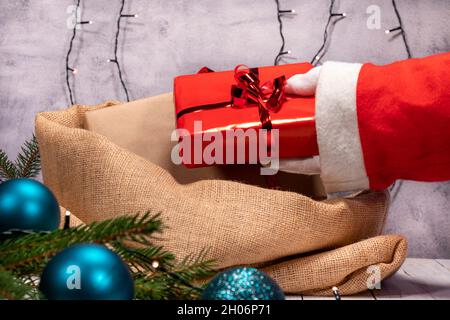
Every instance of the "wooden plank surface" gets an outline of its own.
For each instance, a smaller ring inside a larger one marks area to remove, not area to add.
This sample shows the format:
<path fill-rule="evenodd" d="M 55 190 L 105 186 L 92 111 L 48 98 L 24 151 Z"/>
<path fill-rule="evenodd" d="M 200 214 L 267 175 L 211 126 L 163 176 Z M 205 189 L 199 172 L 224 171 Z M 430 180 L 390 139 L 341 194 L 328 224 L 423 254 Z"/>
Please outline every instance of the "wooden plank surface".
<path fill-rule="evenodd" d="M 286 300 L 303 300 L 303 295 L 288 295 L 290 296 L 286 296 Z"/>
<path fill-rule="evenodd" d="M 348 296 L 341 296 L 341 300 L 373 300 L 375 299 L 373 295 L 368 291 L 366 292 L 360 293 L 356 295 Z M 304 295 L 303 300 L 335 300 L 335 298 L 333 297 L 327 297 L 309 296 L 305 296 Z"/>
<path fill-rule="evenodd" d="M 336 300 L 332 297 L 316 296 L 303 296 L 303 300 Z"/>
<path fill-rule="evenodd" d="M 378 290 L 368 291 L 352 296 L 343 296 L 341 300 L 377 300 L 400 299 L 414 300 L 419 299 L 445 299 L 450 300 L 450 259 L 429 259 L 407 258 L 401 268 L 392 276 L 381 283 L 381 289 Z M 288 296 L 287 299 L 292 300 L 334 300 L 334 297 L 326 297 L 304 296 L 299 295 L 297 296 Z"/>
<path fill-rule="evenodd" d="M 450 271 L 450 259 L 436 259 L 435 261 L 445 268 Z"/>

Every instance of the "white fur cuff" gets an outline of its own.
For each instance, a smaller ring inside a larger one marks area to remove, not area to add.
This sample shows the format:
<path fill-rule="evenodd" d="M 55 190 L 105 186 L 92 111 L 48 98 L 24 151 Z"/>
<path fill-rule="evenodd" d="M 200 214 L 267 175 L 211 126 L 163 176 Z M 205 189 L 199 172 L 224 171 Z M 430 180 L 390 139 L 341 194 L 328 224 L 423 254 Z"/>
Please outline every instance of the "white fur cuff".
<path fill-rule="evenodd" d="M 365 168 L 358 127 L 356 100 L 356 89 L 359 73 L 362 65 L 336 62 L 326 62 L 322 67 L 316 93 L 316 109 L 315 113 L 317 137 L 319 149 L 321 172 L 321 177 L 327 193 L 365 189 L 369 189 L 369 182 Z"/>

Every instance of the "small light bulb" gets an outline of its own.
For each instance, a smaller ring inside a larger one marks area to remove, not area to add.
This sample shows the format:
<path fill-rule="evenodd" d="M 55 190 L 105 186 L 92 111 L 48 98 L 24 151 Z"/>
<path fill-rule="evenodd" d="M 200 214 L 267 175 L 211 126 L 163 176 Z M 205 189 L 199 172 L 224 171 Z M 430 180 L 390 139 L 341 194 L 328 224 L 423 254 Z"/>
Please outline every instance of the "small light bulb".
<path fill-rule="evenodd" d="M 390 33 L 390 30 L 385 30 L 385 33 L 388 34 Z"/>
<path fill-rule="evenodd" d="M 287 54 L 291 54 L 291 50 L 287 50 Z"/>
<path fill-rule="evenodd" d="M 342 13 L 342 16 L 345 17 L 346 17 L 346 13 Z"/>
<path fill-rule="evenodd" d="M 292 11 L 291 9 L 291 13 L 295 14 L 296 12 L 294 8 Z"/>
<path fill-rule="evenodd" d="M 65 213 L 63 229 L 68 229 L 70 228 L 70 224 L 71 212 L 68 210 L 67 209 Z"/>
<path fill-rule="evenodd" d="M 88 24 L 93 24 L 93 21 L 89 21 Z"/>
<path fill-rule="evenodd" d="M 77 68 L 73 68 L 72 73 L 74 75 L 76 75 L 78 73 L 78 69 Z M 66 216 L 68 212 L 70 216 L 70 212 L 68 210 L 66 213 Z"/>
<path fill-rule="evenodd" d="M 140 16 L 137 14 L 135 14 L 134 17 L 137 18 Z"/>
<path fill-rule="evenodd" d="M 315 57 L 315 60 L 320 60 L 321 57 L 318 55 Z"/>
<path fill-rule="evenodd" d="M 333 288 L 332 286 L 332 292 L 335 298 L 335 300 L 341 300 L 341 296 L 338 288 L 334 286 Z"/>
<path fill-rule="evenodd" d="M 159 262 L 156 260 L 155 259 L 152 263 L 152 267 L 155 269 L 159 267 Z"/>

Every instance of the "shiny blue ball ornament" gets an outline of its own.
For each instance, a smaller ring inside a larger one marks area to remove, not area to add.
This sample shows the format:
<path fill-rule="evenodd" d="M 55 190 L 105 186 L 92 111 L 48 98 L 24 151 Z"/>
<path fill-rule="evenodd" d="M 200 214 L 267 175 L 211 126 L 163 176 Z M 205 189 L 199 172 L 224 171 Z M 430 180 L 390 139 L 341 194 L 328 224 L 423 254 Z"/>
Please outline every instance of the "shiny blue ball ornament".
<path fill-rule="evenodd" d="M 12 230 L 34 231 L 34 232 L 55 230 L 59 226 L 60 220 L 60 211 L 58 203 L 55 197 L 49 189 L 41 183 L 35 180 L 22 178 L 9 180 L 0 184 L 0 233 Z"/>
<path fill-rule="evenodd" d="M 281 288 L 277 285 L 275 281 L 266 274 L 254 268 L 244 267 L 237 267 L 222 272 L 215 276 L 207 285 L 202 295 L 202 300 L 284 300 L 285 298 L 284 294 Z"/>
<path fill-rule="evenodd" d="M 130 300 L 134 298 L 134 284 L 130 272 L 128 268 L 117 254 L 101 245 L 93 244 L 79 244 L 70 247 L 62 251 L 53 257 L 44 269 L 41 278 L 39 288 L 46 298 L 50 300 Z"/>

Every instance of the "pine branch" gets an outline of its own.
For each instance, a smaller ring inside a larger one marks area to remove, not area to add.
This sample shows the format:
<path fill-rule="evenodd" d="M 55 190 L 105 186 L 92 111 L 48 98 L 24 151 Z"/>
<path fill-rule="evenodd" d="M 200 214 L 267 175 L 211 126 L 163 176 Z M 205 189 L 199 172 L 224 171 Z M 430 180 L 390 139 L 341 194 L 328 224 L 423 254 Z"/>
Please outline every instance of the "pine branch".
<path fill-rule="evenodd" d="M 184 259 L 178 264 L 174 265 L 175 256 L 172 253 L 162 250 L 162 247 L 152 247 L 133 249 L 114 244 L 115 251 L 119 253 L 125 261 L 134 267 L 134 272 L 136 295 L 138 299 L 170 299 L 198 299 L 203 289 L 193 285 L 192 282 L 213 275 L 215 272 L 212 267 L 214 262 L 211 260 L 205 260 L 206 251 L 202 251 L 198 256 L 194 257 L 189 256 Z M 156 261 L 158 262 L 157 267 L 152 264 Z"/>
<path fill-rule="evenodd" d="M 158 272 L 149 276 L 141 276 L 135 277 L 135 296 L 137 299 L 148 300 L 175 300 L 198 299 L 202 293 L 202 288 L 196 287 L 189 283 L 185 283 L 174 277 L 170 274 L 165 272 Z"/>
<path fill-rule="evenodd" d="M 164 268 L 172 268 L 175 257 L 171 252 L 166 251 L 160 246 L 148 246 L 140 248 L 131 248 L 124 244 L 120 242 L 115 242 L 111 244 L 115 252 L 119 254 L 124 260 L 134 267 L 133 272 L 138 273 L 146 273 L 155 271 L 156 268 L 154 267 L 153 263 L 157 262 L 158 267 L 160 266 Z"/>
<path fill-rule="evenodd" d="M 21 146 L 21 151 L 18 156 L 15 163 L 17 170 L 16 168 L 17 173 L 17 177 L 29 178 L 36 177 L 39 173 L 41 169 L 41 163 L 40 161 L 39 146 L 36 138 L 34 134 L 30 141 L 26 141 L 22 147 Z"/>
<path fill-rule="evenodd" d="M 132 240 L 134 242 L 145 245 L 149 245 L 149 237 L 152 233 L 160 231 L 162 226 L 159 214 L 151 216 L 149 212 L 143 215 L 123 216 L 114 219 L 97 222 L 64 230 L 58 230 L 48 233 L 39 233 L 27 235 L 0 243 L 0 259 L 1 263 L 5 269 L 10 270 L 16 274 L 30 274 L 39 272 L 52 256 L 63 249 L 73 244 L 90 242 L 93 243 L 105 244 L 116 241 Z"/>
<path fill-rule="evenodd" d="M 9 160 L 7 155 L 6 152 L 0 149 L 0 181 L 16 178 L 17 174 L 17 171 L 15 166 L 13 162 Z"/>
<path fill-rule="evenodd" d="M 139 277 L 134 279 L 135 287 L 135 298 L 142 300 L 159 300 L 168 299 L 170 292 L 170 282 L 168 278 L 159 276 L 161 277 Z"/>
<path fill-rule="evenodd" d="M 211 260 L 204 260 L 208 252 L 207 250 L 202 250 L 198 256 L 192 256 L 188 255 L 174 268 L 172 272 L 186 281 L 190 282 L 195 279 L 211 276 L 214 272 L 213 266 L 215 261 Z"/>
<path fill-rule="evenodd" d="M 39 173 L 41 169 L 41 164 L 40 159 L 39 148 L 37 140 L 34 134 L 32 139 L 25 142 L 23 146 L 21 146 L 21 151 L 19 153 L 15 162 L 10 161 L 7 156 L 6 152 L 0 149 L 0 182 L 11 179 L 18 178 L 29 178 L 36 177 Z"/>
<path fill-rule="evenodd" d="M 172 278 L 162 274 L 157 277 L 145 278 L 139 278 L 135 279 L 135 298 L 143 300 L 187 300 L 199 299 L 201 295 L 201 291 L 195 290 L 182 284 L 181 284 Z"/>
<path fill-rule="evenodd" d="M 21 280 L 16 278 L 12 273 L 0 267 L 0 299 L 12 300 L 29 299 L 36 298 L 38 295 L 36 289 Z"/>
<path fill-rule="evenodd" d="M 184 258 L 180 263 L 175 263 L 175 256 L 161 247 L 152 245 L 151 241 L 154 233 L 161 232 L 162 224 L 158 214 L 153 216 L 148 212 L 143 215 L 123 216 L 114 219 L 102 221 L 63 230 L 57 230 L 47 233 L 35 233 L 5 240 L 0 243 L 0 296 L 9 299 L 40 298 L 35 275 L 39 275 L 52 256 L 68 246 L 78 243 L 97 243 L 106 245 L 112 250 L 119 254 L 132 270 L 135 285 L 137 299 L 197 299 L 201 295 L 202 289 L 191 283 L 214 273 L 211 260 L 205 261 L 206 250 L 197 256 Z"/>

